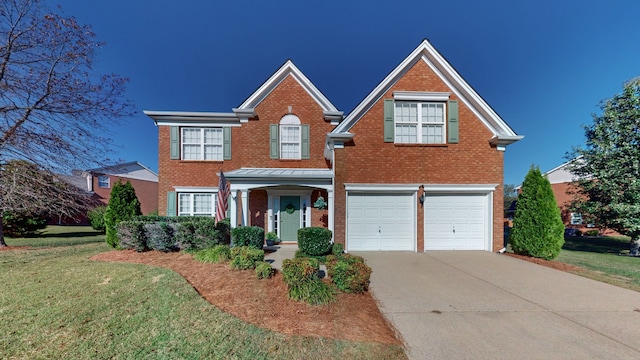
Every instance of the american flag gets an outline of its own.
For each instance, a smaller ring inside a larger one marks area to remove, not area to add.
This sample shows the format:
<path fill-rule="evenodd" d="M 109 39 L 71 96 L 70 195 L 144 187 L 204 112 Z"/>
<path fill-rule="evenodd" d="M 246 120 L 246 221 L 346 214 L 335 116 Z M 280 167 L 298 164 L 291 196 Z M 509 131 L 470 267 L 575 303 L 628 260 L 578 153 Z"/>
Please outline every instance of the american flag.
<path fill-rule="evenodd" d="M 221 170 L 220 174 L 218 194 L 217 198 L 216 215 L 216 221 L 225 220 L 228 206 L 228 200 L 230 193 L 230 188 L 222 171 Z"/>

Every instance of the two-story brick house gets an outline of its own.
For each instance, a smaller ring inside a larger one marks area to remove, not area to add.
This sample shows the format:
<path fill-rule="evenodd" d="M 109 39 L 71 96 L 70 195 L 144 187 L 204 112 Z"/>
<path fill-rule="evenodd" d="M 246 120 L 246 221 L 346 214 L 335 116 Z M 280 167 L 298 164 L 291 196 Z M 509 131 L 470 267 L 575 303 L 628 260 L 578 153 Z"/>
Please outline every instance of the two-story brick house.
<path fill-rule="evenodd" d="M 285 241 L 295 241 L 297 228 L 311 226 L 323 226 L 333 230 L 335 242 L 345 244 L 346 250 L 404 250 L 461 249 L 498 250 L 503 244 L 502 209 L 503 154 L 507 145 L 521 139 L 462 78 L 432 46 L 426 39 L 345 117 L 292 62 L 288 61 L 239 106 L 230 112 L 200 112 L 144 111 L 159 127 L 159 194 L 160 212 L 169 215 L 214 215 L 220 172 L 229 180 L 232 196 L 229 214 L 233 225 L 255 225 L 277 233 Z"/>

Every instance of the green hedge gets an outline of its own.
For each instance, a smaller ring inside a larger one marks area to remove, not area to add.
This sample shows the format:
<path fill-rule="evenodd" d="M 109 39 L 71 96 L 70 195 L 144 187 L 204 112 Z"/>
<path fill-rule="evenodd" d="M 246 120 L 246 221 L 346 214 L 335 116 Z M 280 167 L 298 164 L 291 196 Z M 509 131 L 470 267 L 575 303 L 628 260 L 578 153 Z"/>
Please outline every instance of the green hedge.
<path fill-rule="evenodd" d="M 138 221 L 121 221 L 116 226 L 117 237 L 119 240 L 118 244 L 120 249 L 131 249 L 140 252 L 148 250 L 146 238 L 145 223 Z"/>
<path fill-rule="evenodd" d="M 320 256 L 329 254 L 331 250 L 332 242 L 331 244 L 332 232 L 324 227 L 310 227 L 308 228 L 303 228 L 299 229 L 297 234 L 298 238 L 298 246 L 303 253 L 313 256 Z"/>
<path fill-rule="evenodd" d="M 160 223 L 154 223 L 144 224 L 146 244 L 146 246 L 150 249 L 166 252 L 177 251 L 181 249 L 179 247 L 176 243 L 174 236 L 175 228 L 176 224 L 169 224 L 162 222 Z"/>
<path fill-rule="evenodd" d="M 104 217 L 106 212 L 107 206 L 98 206 L 88 211 L 87 216 L 91 226 L 94 230 L 99 231 L 105 233 L 106 228 L 105 227 L 105 222 Z"/>
<path fill-rule="evenodd" d="M 265 233 L 263 228 L 255 226 L 241 226 L 234 228 L 231 232 L 232 242 L 234 247 L 238 247 L 249 246 L 258 249 L 263 249 L 264 239 Z"/>

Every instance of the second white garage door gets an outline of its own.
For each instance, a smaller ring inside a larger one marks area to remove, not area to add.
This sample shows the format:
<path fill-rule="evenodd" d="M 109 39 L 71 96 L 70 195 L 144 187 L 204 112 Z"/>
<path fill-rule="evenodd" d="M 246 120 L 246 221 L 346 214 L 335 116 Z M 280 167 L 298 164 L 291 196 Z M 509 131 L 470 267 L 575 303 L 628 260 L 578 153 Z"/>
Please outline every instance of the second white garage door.
<path fill-rule="evenodd" d="M 414 196 L 410 194 L 356 194 L 348 194 L 347 201 L 347 250 L 351 251 L 362 250 L 406 250 L 413 251 L 415 243 L 416 220 Z"/>
<path fill-rule="evenodd" d="M 424 240 L 425 250 L 488 250 L 488 227 L 489 219 L 488 196 L 484 194 L 451 194 L 433 195 L 427 194 L 424 205 L 425 210 L 424 217 Z"/>

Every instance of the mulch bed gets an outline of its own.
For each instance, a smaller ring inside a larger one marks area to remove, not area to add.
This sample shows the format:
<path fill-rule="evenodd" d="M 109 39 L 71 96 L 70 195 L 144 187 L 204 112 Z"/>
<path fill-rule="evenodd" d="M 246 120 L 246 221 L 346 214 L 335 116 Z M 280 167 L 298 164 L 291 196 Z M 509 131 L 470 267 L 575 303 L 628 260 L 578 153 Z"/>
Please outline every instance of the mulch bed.
<path fill-rule="evenodd" d="M 380 312 L 375 301 L 369 292 L 362 294 L 338 294 L 336 302 L 325 306 L 314 306 L 301 302 L 289 300 L 287 296 L 287 289 L 280 272 L 270 279 L 258 280 L 253 271 L 241 271 L 230 269 L 228 264 L 207 264 L 196 261 L 190 254 L 180 253 L 165 253 L 153 251 L 139 253 L 128 249 L 97 254 L 92 259 L 102 261 L 137 263 L 169 268 L 184 277 L 203 298 L 220 309 L 248 323 L 288 335 L 312 336 L 402 345 L 392 325 Z"/>
<path fill-rule="evenodd" d="M 585 270 L 579 267 L 564 263 L 536 258 L 528 256 L 513 254 L 515 253 L 504 253 L 506 255 L 541 265 L 552 268 L 558 270 L 568 272 L 581 272 Z"/>

